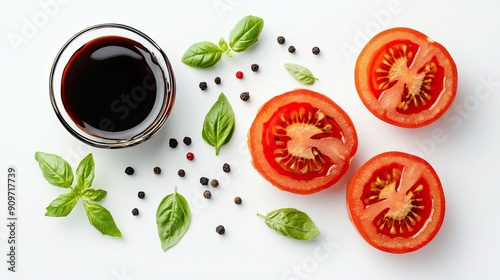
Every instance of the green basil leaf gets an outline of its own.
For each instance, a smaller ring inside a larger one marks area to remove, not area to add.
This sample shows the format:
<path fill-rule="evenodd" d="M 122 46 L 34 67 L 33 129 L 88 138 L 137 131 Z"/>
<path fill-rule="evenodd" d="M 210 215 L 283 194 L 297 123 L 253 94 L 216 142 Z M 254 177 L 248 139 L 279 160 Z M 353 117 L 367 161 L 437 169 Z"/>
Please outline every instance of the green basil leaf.
<path fill-rule="evenodd" d="M 163 251 L 165 251 L 177 244 L 187 231 L 191 220 L 191 215 L 189 206 L 187 200 L 181 195 L 177 193 L 177 188 L 175 188 L 173 193 L 168 195 L 162 200 L 157 209 L 156 218 L 158 233 Z"/>
<path fill-rule="evenodd" d="M 37 161 L 44 177 L 49 183 L 55 186 L 63 188 L 71 188 L 74 179 L 72 169 L 68 162 L 56 155 L 42 152 L 35 152 L 35 158 Z"/>
<path fill-rule="evenodd" d="M 285 236 L 300 240 L 309 240 L 315 237 L 320 233 L 318 229 L 314 223 L 307 214 L 296 209 L 292 208 L 282 208 L 270 212 L 265 216 L 261 214 L 256 214 L 260 217 L 264 218 L 267 225 L 279 233 Z"/>
<path fill-rule="evenodd" d="M 79 199 L 79 194 L 74 191 L 68 193 L 60 195 L 47 206 L 45 216 L 54 217 L 64 217 L 68 215 L 73 209 L 77 203 Z"/>
<path fill-rule="evenodd" d="M 80 190 L 88 188 L 91 186 L 95 175 L 94 172 L 95 166 L 93 158 L 93 156 L 90 152 L 84 159 L 82 159 L 78 166 L 76 170 L 77 183 L 76 187 Z"/>
<path fill-rule="evenodd" d="M 228 45 L 226 41 L 221 37 L 219 41 L 219 46 L 220 48 L 227 56 L 231 58 L 233 57 L 230 50 Z"/>
<path fill-rule="evenodd" d="M 212 42 L 204 41 L 193 44 L 189 47 L 187 51 L 183 54 L 182 61 L 186 65 L 199 68 L 207 68 L 212 66 L 216 64 L 221 58 L 223 50 L 218 46 Z"/>
<path fill-rule="evenodd" d="M 229 33 L 229 44 L 232 50 L 236 52 L 241 52 L 245 50 L 256 42 L 257 42 L 261 32 L 264 26 L 264 22 L 261 18 L 249 15 L 241 19 Z"/>
<path fill-rule="evenodd" d="M 113 237 L 117 237 L 122 238 L 122 233 L 118 228 L 111 214 L 107 209 L 100 205 L 95 203 L 91 203 L 85 200 L 83 203 L 88 218 L 90 223 L 99 231 L 104 235 L 108 235 Z"/>
<path fill-rule="evenodd" d="M 89 188 L 83 190 L 81 195 L 82 199 L 90 201 L 99 202 L 106 197 L 107 193 L 107 191 L 100 189 L 93 189 Z"/>
<path fill-rule="evenodd" d="M 283 65 L 290 75 L 298 81 L 308 85 L 312 85 L 318 78 L 314 77 L 313 73 L 307 68 L 298 64 L 288 63 L 287 63 Z"/>
<path fill-rule="evenodd" d="M 235 127 L 235 115 L 232 107 L 224 94 L 220 93 L 218 99 L 213 105 L 205 117 L 202 130 L 202 138 L 210 145 L 215 147 L 217 156 L 219 152 L 220 147 L 228 143 L 233 135 Z"/>

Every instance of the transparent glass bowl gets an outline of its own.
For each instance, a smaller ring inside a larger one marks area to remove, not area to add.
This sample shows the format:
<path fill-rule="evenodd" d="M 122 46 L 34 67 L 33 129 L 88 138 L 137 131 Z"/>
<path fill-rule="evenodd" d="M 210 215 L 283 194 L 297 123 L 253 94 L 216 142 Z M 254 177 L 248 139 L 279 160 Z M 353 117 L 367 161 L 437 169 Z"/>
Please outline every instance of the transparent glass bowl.
<path fill-rule="evenodd" d="M 136 145 L 145 141 L 150 138 L 159 131 L 166 121 L 172 109 L 175 99 L 175 79 L 171 65 L 167 57 L 160 47 L 150 38 L 140 31 L 126 25 L 113 23 L 109 23 L 91 26 L 79 32 L 67 41 L 61 49 L 54 60 L 50 74 L 49 86 L 51 103 L 58 118 L 65 128 L 75 137 L 85 143 L 95 147 L 104 148 L 122 148 Z M 98 130 L 83 126 L 74 121 L 71 116 L 67 111 L 62 96 L 62 82 L 65 68 L 75 53 L 87 43 L 95 39 L 107 36 L 120 36 L 134 41 L 140 44 L 148 50 L 153 60 L 160 70 L 154 73 L 157 87 L 155 105 L 145 120 L 132 129 L 122 131 L 102 133 Z"/>

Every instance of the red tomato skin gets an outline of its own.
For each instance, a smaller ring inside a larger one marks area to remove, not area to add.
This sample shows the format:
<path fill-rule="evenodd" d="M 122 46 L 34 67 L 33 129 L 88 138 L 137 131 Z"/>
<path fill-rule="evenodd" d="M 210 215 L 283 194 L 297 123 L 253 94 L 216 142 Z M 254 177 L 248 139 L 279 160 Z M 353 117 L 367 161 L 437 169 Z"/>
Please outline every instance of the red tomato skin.
<path fill-rule="evenodd" d="M 443 223 L 445 214 L 445 197 L 441 182 L 435 170 L 428 162 L 423 159 L 413 155 L 397 151 L 389 151 L 375 156 L 370 159 L 360 167 L 349 181 L 346 192 L 346 197 L 348 216 L 358 232 L 365 240 L 368 243 L 375 248 L 388 253 L 398 254 L 409 253 L 420 249 L 432 241 L 439 231 Z M 372 221 L 373 217 L 362 217 L 364 205 L 360 198 L 361 193 L 367 177 L 371 176 L 372 172 L 383 166 L 397 162 L 407 167 L 419 166 L 425 170 L 423 176 L 430 182 L 431 188 L 431 196 L 433 207 L 432 214 L 427 221 L 423 229 L 410 238 L 396 238 L 392 239 L 381 234 L 374 234 Z"/>
<path fill-rule="evenodd" d="M 360 53 L 356 62 L 354 77 L 355 77 L 355 85 L 359 96 L 362 102 L 371 113 L 381 120 L 392 125 L 405 128 L 417 128 L 426 126 L 438 120 L 451 106 L 456 96 L 458 87 L 458 71 L 455 63 L 447 49 L 442 45 L 418 31 L 404 27 L 396 27 L 381 32 L 373 37 L 365 46 Z M 443 68 L 444 72 L 443 93 L 433 100 L 437 100 L 431 108 L 416 114 L 404 114 L 397 112 L 397 108 L 389 108 L 381 105 L 378 98 L 378 94 L 372 91 L 372 72 L 371 65 L 372 55 L 391 42 L 398 40 L 410 40 L 423 47 L 431 53 L 435 54 L 437 60 Z"/>

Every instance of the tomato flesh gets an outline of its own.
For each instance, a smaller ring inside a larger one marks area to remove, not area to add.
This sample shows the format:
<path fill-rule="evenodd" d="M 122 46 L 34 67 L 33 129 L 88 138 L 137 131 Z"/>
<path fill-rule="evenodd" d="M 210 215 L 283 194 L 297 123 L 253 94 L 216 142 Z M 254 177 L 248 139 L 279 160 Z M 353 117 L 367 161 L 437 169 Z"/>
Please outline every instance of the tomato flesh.
<path fill-rule="evenodd" d="M 357 149 L 357 135 L 353 123 L 345 112 L 335 103 L 325 95 L 305 89 L 298 89 L 274 97 L 264 104 L 257 114 L 248 134 L 248 144 L 254 166 L 259 173 L 273 185 L 283 190 L 299 194 L 311 194 L 330 187 L 335 183 L 347 172 L 351 161 Z"/>
<path fill-rule="evenodd" d="M 361 52 L 356 63 L 355 74 L 355 82 L 358 93 L 365 106 L 376 116 L 382 120 L 391 124 L 403 127 L 420 127 L 431 123 L 439 118 L 451 105 L 455 97 L 458 83 L 457 71 L 455 63 L 445 48 L 418 31 L 406 28 L 393 28 L 380 33 L 370 40 Z"/>
<path fill-rule="evenodd" d="M 445 203 L 442 187 L 436 172 L 427 162 L 420 158 L 400 152 L 388 152 L 376 156 L 363 165 L 355 174 L 348 184 L 347 195 L 347 201 L 350 217 L 357 229 L 368 243 L 381 250 L 394 253 L 405 253 L 419 249 L 432 240 L 440 228 L 444 218 Z"/>

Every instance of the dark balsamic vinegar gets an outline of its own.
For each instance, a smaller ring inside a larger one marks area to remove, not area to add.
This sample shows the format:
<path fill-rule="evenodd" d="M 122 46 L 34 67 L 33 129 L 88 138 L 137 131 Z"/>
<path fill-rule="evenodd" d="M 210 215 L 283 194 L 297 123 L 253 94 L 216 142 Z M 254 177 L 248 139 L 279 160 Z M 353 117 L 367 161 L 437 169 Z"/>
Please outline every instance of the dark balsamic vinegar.
<path fill-rule="evenodd" d="M 93 134 L 107 135 L 111 132 L 118 132 L 133 129 L 145 120 L 153 109 L 157 96 L 157 83 L 163 81 L 157 81 L 154 74 L 161 71 L 160 66 L 156 64 L 156 59 L 146 48 L 134 40 L 117 36 L 105 36 L 93 40 L 87 43 L 74 53 L 64 70 L 62 81 L 62 99 L 65 109 L 75 123 Z"/>

